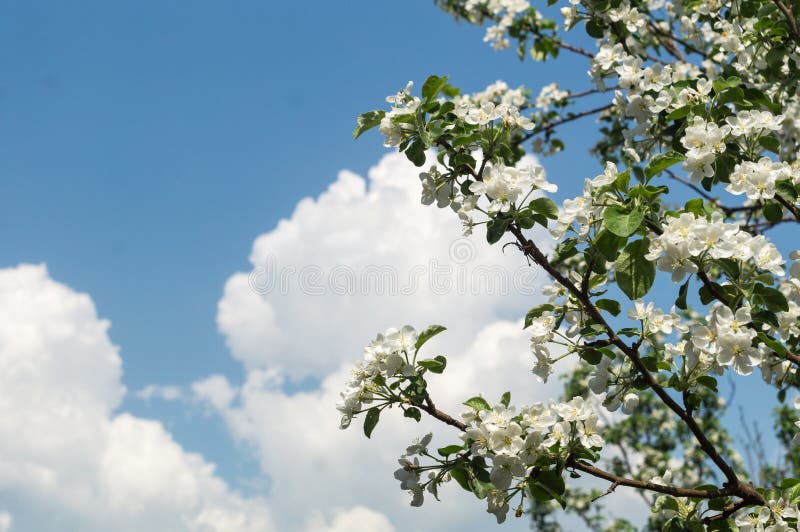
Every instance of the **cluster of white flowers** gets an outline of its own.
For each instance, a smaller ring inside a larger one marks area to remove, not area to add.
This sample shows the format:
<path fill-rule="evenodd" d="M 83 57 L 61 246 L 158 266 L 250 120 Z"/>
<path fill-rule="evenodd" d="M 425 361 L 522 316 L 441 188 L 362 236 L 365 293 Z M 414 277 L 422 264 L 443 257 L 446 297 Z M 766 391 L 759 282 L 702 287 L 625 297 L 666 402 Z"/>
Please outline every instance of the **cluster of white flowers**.
<path fill-rule="evenodd" d="M 756 509 L 750 508 L 743 509 L 735 514 L 734 522 L 739 530 L 747 532 L 778 532 L 796 530 L 796 528 L 789 525 L 785 519 L 798 519 L 800 512 L 797 505 L 789 505 L 782 497 L 777 500 L 772 500 L 768 501 L 767 505 Z"/>
<path fill-rule="evenodd" d="M 650 234 L 651 242 L 649 252 L 645 257 L 651 261 L 658 260 L 658 268 L 663 271 L 672 272 L 672 278 L 675 283 L 681 281 L 685 275 L 697 272 L 697 265 L 692 261 L 706 254 L 715 259 L 731 258 L 742 261 L 752 260 L 757 268 L 780 276 L 784 276 L 783 259 L 776 247 L 762 235 L 754 236 L 741 230 L 738 225 L 722 222 L 722 215 L 717 213 L 709 220 L 691 213 L 682 213 L 679 217 L 669 217 L 664 225 L 662 235 Z"/>
<path fill-rule="evenodd" d="M 529 474 L 532 466 L 541 455 L 564 450 L 578 444 L 589 449 L 600 449 L 605 443 L 599 433 L 600 429 L 598 418 L 589 404 L 581 397 L 576 397 L 566 403 L 535 404 L 520 408 L 518 414 L 515 407 L 497 404 L 490 410 L 475 411 L 471 407 L 460 415 L 468 427 L 461 435 L 473 455 L 491 459 L 490 481 L 502 494 L 510 488 L 515 479 L 525 479 Z M 504 497 L 496 497 L 489 501 L 488 511 L 495 514 L 499 523 L 503 521 L 508 508 Z"/>
<path fill-rule="evenodd" d="M 413 124 L 401 123 L 397 123 L 392 119 L 395 117 L 412 114 L 416 111 L 420 103 L 420 99 L 410 95 L 413 85 L 413 81 L 409 81 L 406 87 L 394 95 L 390 95 L 386 99 L 387 102 L 392 104 L 392 108 L 385 115 L 380 122 L 379 131 L 385 137 L 384 142 L 385 147 L 397 146 L 402 142 L 404 134 L 413 131 L 415 126 Z"/>
<path fill-rule="evenodd" d="M 731 127 L 730 133 L 736 137 L 758 137 L 765 133 L 772 131 L 780 131 L 782 123 L 784 119 L 783 115 L 774 115 L 768 111 L 740 111 L 735 115 L 726 118 L 726 121 Z"/>
<path fill-rule="evenodd" d="M 629 310 L 628 315 L 631 319 L 640 320 L 642 324 L 643 335 L 646 336 L 654 334 L 671 334 L 674 329 L 680 332 L 684 332 L 687 330 L 681 321 L 680 317 L 675 311 L 674 306 L 668 314 L 664 313 L 661 309 L 655 308 L 653 302 L 650 302 L 645 305 L 643 301 L 638 300 L 634 302 L 634 308 Z"/>
<path fill-rule="evenodd" d="M 713 356 L 719 366 L 731 366 L 735 372 L 741 375 L 748 375 L 752 373 L 754 367 L 762 362 L 765 353 L 760 349 L 752 346 L 752 341 L 757 335 L 757 331 L 747 325 L 751 323 L 750 307 L 741 307 L 734 312 L 728 307 L 719 302 L 711 307 L 707 325 L 701 325 L 692 329 L 691 336 L 691 344 L 699 351 L 698 356 Z"/>
<path fill-rule="evenodd" d="M 538 189 L 550 192 L 557 192 L 557 186 L 547 181 L 542 167 L 531 165 L 518 168 L 505 166 L 500 164 L 487 164 L 483 174 L 483 180 L 472 183 L 469 188 L 470 192 L 478 196 L 486 195 L 490 199 L 489 213 L 506 212 L 524 195 Z"/>
<path fill-rule="evenodd" d="M 496 104 L 490 101 L 483 102 L 478 105 L 469 100 L 461 100 L 455 111 L 456 115 L 467 123 L 473 125 L 485 126 L 499 119 L 505 127 L 514 128 L 519 128 L 527 130 L 532 130 L 534 126 L 530 119 L 520 114 L 518 107 L 513 105 L 504 103 Z"/>
<path fill-rule="evenodd" d="M 598 190 L 614 182 L 618 175 L 617 166 L 612 162 L 606 162 L 604 173 L 592 179 L 585 179 L 583 195 L 572 199 L 568 199 L 564 201 L 555 224 L 550 230 L 553 237 L 558 239 L 562 238 L 573 224 L 577 224 L 577 232 L 581 240 L 587 238 L 591 227 L 594 222 L 602 219 L 604 199 L 598 198 Z M 609 198 L 614 196 L 603 194 Z"/>
<path fill-rule="evenodd" d="M 399 329 L 391 328 L 380 334 L 364 348 L 364 361 L 359 363 L 352 372 L 351 380 L 346 384 L 345 391 L 340 394 L 342 399 L 335 408 L 342 414 L 340 428 L 344 429 L 349 426 L 353 417 L 363 409 L 363 405 L 372 403 L 375 398 L 375 393 L 379 388 L 375 382 L 375 378 L 380 376 L 385 380 L 394 376 L 414 376 L 415 370 L 409 359 L 409 353 L 414 353 L 417 334 L 413 327 L 407 325 Z"/>
<path fill-rule="evenodd" d="M 481 9 L 487 9 L 493 17 L 500 17 L 496 24 L 488 27 L 483 41 L 491 43 L 492 47 L 499 50 L 508 48 L 511 45 L 506 35 L 509 28 L 513 23 L 516 16 L 530 8 L 530 3 L 526 0 L 467 0 L 464 6 L 467 11 L 475 13 L 477 19 L 482 19 Z"/>
<path fill-rule="evenodd" d="M 401 467 L 394 472 L 394 477 L 401 482 L 401 489 L 411 492 L 412 497 L 411 506 L 421 506 L 424 501 L 424 488 L 421 482 L 419 457 L 418 459 L 417 455 L 426 455 L 428 446 L 432 439 L 432 432 L 428 434 L 412 443 L 398 461 Z M 427 486 L 428 491 L 437 497 L 438 484 L 435 473 L 430 471 Z M 443 482 L 449 479 L 442 479 Z"/>
<path fill-rule="evenodd" d="M 458 95 L 452 100 L 458 109 L 464 101 L 470 101 L 475 105 L 479 105 L 485 102 L 490 102 L 498 104 L 504 104 L 519 107 L 527 101 L 526 90 L 522 85 L 512 90 L 503 80 L 497 80 L 481 91 L 467 95 Z"/>
<path fill-rule="evenodd" d="M 546 382 L 548 378 L 553 372 L 552 366 L 553 362 L 547 343 L 552 339 L 556 324 L 556 318 L 552 312 L 547 311 L 537 318 L 533 319 L 530 324 L 528 329 L 531 334 L 531 348 L 536 360 L 532 370 L 540 381 Z"/>
<path fill-rule="evenodd" d="M 763 157 L 757 162 L 746 161 L 736 165 L 730 176 L 730 183 L 724 188 L 733 195 L 746 194 L 749 200 L 766 200 L 774 197 L 776 181 L 792 178 L 792 169 L 786 162 L 775 162 L 767 157 Z M 799 180 L 795 176 L 794 181 Z"/>
<path fill-rule="evenodd" d="M 543 111 L 547 111 L 551 105 L 556 104 L 561 102 L 569 96 L 569 92 L 560 90 L 558 83 L 551 83 L 551 84 L 544 86 L 535 100 L 535 105 Z"/>
<path fill-rule="evenodd" d="M 683 168 L 688 171 L 691 179 L 697 182 L 701 181 L 704 177 L 710 177 L 714 175 L 713 164 L 718 154 L 723 153 L 726 149 L 725 139 L 731 132 L 731 126 L 726 124 L 721 127 L 715 123 L 706 121 L 698 116 L 694 116 L 691 125 L 686 127 L 685 133 L 681 141 L 682 145 L 687 149 L 686 158 L 683 164 Z"/>

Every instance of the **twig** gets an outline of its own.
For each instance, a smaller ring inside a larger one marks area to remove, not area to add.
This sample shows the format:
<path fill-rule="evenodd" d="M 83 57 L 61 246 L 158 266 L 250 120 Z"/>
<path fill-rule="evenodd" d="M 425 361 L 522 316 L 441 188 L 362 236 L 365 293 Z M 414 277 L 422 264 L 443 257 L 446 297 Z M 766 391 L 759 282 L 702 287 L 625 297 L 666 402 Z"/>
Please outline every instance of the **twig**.
<path fill-rule="evenodd" d="M 784 4 L 782 0 L 773 0 L 773 2 L 783 14 L 787 20 L 789 24 L 791 32 L 795 39 L 800 39 L 800 29 L 792 11 L 788 6 Z"/>
<path fill-rule="evenodd" d="M 524 142 L 536 135 L 542 132 L 550 130 L 565 123 L 571 122 L 590 115 L 597 114 L 612 108 L 615 104 L 609 104 L 607 105 L 578 113 L 547 124 L 544 124 L 534 129 L 522 137 L 520 143 Z"/>

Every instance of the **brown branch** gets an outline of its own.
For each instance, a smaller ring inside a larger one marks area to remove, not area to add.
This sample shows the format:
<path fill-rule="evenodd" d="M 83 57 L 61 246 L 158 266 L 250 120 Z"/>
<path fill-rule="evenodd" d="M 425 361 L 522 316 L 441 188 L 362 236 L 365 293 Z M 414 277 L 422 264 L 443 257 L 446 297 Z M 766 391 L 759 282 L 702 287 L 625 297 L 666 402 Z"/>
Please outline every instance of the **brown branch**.
<path fill-rule="evenodd" d="M 791 33 L 795 39 L 800 39 L 800 29 L 792 11 L 788 6 L 784 4 L 782 0 L 773 0 L 773 2 L 783 14 L 789 24 Z"/>
<path fill-rule="evenodd" d="M 651 390 L 658 396 L 660 400 L 678 416 L 690 430 L 703 451 L 725 475 L 728 485 L 737 486 L 741 483 L 734 470 L 719 453 L 696 422 L 666 391 L 647 368 L 638 353 L 638 344 L 636 350 L 628 345 L 618 337 L 615 331 L 606 321 L 591 301 L 588 295 L 581 292 L 574 284 L 551 265 L 546 257 L 533 242 L 524 236 L 521 230 L 515 223 L 508 228 L 516 238 L 520 249 L 534 262 L 547 272 L 550 276 L 567 289 L 581 305 L 586 313 L 597 323 L 601 325 L 614 345 L 621 350 L 637 369 L 643 377 Z"/>
<path fill-rule="evenodd" d="M 793 205 L 785 199 L 776 193 L 773 198 L 789 210 L 793 215 L 796 221 L 800 221 L 800 212 L 795 205 Z"/>
<path fill-rule="evenodd" d="M 425 404 L 415 405 L 421 410 L 427 413 L 431 416 L 439 420 L 448 425 L 455 427 L 462 431 L 466 431 L 467 425 L 460 421 L 454 418 L 448 414 L 437 409 L 430 398 L 427 396 Z"/>
<path fill-rule="evenodd" d="M 613 107 L 613 104 L 609 104 L 604 106 L 581 112 L 577 114 L 568 116 L 557 121 L 542 125 L 534 129 L 521 138 L 520 143 L 525 142 L 537 134 L 550 130 L 562 124 L 577 120 L 584 117 L 600 113 Z"/>
<path fill-rule="evenodd" d="M 565 466 L 572 468 L 613 483 L 604 495 L 612 494 L 618 485 L 632 487 L 641 490 L 657 492 L 679 497 L 687 497 L 709 499 L 731 496 L 739 497 L 743 499 L 737 503 L 733 511 L 744 506 L 753 505 L 763 505 L 765 502 L 762 496 L 751 486 L 740 481 L 730 483 L 721 489 L 708 490 L 674 487 L 622 477 L 599 468 L 585 461 L 570 457 Z M 467 430 L 467 425 L 457 420 L 448 414 L 437 409 L 428 396 L 425 403 L 417 406 L 433 417 L 462 431 Z"/>
<path fill-rule="evenodd" d="M 571 458 L 567 461 L 566 466 L 605 480 L 613 483 L 608 492 L 613 492 L 617 486 L 625 486 L 643 490 L 656 492 L 678 497 L 685 497 L 709 499 L 732 496 L 742 497 L 745 504 L 764 504 L 764 499 L 753 488 L 747 485 L 741 485 L 750 489 L 740 493 L 738 486 L 728 486 L 722 489 L 706 490 L 668 486 L 651 482 L 622 477 L 594 466 L 586 461 Z"/>

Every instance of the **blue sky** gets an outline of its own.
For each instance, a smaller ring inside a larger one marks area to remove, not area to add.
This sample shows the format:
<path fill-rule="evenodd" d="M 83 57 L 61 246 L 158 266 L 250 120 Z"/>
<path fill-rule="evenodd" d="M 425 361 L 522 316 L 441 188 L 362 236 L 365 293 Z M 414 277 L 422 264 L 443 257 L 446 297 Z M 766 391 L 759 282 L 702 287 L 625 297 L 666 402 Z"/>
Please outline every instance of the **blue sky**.
<path fill-rule="evenodd" d="M 475 91 L 498 79 L 536 89 L 553 80 L 576 90 L 590 88 L 584 61 L 567 58 L 557 66 L 518 61 L 514 52 L 497 53 L 483 42 L 481 29 L 456 24 L 427 0 L 398 3 L 367 1 L 295 3 L 287 2 L 0 2 L 0 203 L 0 268 L 46 261 L 52 278 L 92 297 L 100 317 L 111 319 L 110 338 L 122 348 L 123 383 L 130 393 L 152 383 L 185 386 L 215 373 L 239 384 L 246 376 L 242 365 L 231 356 L 214 320 L 225 282 L 235 271 L 246 270 L 253 239 L 291 215 L 301 198 L 320 195 L 344 168 L 362 175 L 387 152 L 374 132 L 355 143 L 351 138 L 357 114 L 383 105 L 383 98 L 411 80 L 421 81 L 431 73 L 446 74 L 465 91 Z M 190 404 L 140 400 L 129 393 L 119 408 L 136 415 L 161 420 L 185 449 L 198 452 L 219 466 L 219 475 L 244 492 L 265 490 L 269 480 L 259 477 L 250 485 L 255 460 L 245 443 L 236 443 L 221 420 Z M 569 195 L 600 170 L 584 151 L 596 133 L 591 121 L 567 127 L 563 135 L 576 147 L 544 162 L 548 175 Z M 312 376 L 288 388 L 314 388 L 321 378 Z M 360 331 L 365 339 L 375 331 Z"/>
<path fill-rule="evenodd" d="M 123 348 L 125 386 L 134 391 L 152 382 L 187 383 L 215 371 L 238 377 L 242 370 L 229 356 L 213 320 L 225 277 L 244 266 L 253 238 L 290 214 L 299 198 L 320 193 L 343 167 L 362 173 L 386 151 L 374 133 L 355 143 L 351 137 L 357 114 L 384 105 L 383 98 L 411 80 L 421 80 L 431 73 L 444 73 L 465 90 L 477 90 L 497 79 L 536 86 L 552 79 L 549 67 L 520 62 L 513 53 L 496 53 L 482 41 L 482 30 L 457 23 L 426 0 L 399 5 L 362 1 L 343 3 L 282 3 L 156 2 L 6 3 L 0 26 L 0 146 L 0 195 L 4 204 L 0 212 L 0 265 L 46 261 L 54 278 L 92 295 L 100 315 L 113 320 L 112 339 Z M 207 443 L 205 430 L 180 417 L 166 416 L 186 444 L 226 463 L 226 453 Z M 572 180 L 582 182 L 582 167 L 562 165 Z M 585 85 L 583 70 L 574 70 L 571 75 Z M 148 407 L 133 401 L 127 406 L 137 411 Z"/>

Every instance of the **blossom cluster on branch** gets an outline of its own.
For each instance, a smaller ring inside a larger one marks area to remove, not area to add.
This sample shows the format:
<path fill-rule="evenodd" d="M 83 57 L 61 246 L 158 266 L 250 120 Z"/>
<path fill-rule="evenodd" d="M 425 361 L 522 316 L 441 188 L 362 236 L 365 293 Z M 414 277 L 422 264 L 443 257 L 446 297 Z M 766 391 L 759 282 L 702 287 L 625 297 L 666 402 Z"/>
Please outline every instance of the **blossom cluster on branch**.
<path fill-rule="evenodd" d="M 532 371 L 541 380 L 548 380 L 556 363 L 567 364 L 564 399 L 514 408 L 507 394 L 493 407 L 479 394 L 465 402 L 468 408 L 459 419 L 437 409 L 426 385 L 431 374 L 445 371 L 446 358 L 418 359 L 420 346 L 444 328 L 389 330 L 370 344 L 339 404 L 344 428 L 361 412 L 368 437 L 385 408 L 399 407 L 409 419 L 428 415 L 458 430 L 461 442 L 430 452 L 431 434 L 407 448 L 396 475 L 416 506 L 450 479 L 484 500 L 500 523 L 514 504 L 517 517 L 527 511 L 537 527 L 547 527 L 552 503 L 575 513 L 591 528 L 616 530 L 631 526 L 592 511 L 594 501 L 621 486 L 635 489 L 654 511 L 648 526 L 670 530 L 797 530 L 800 499 L 800 414 L 784 402 L 800 388 L 800 262 L 800 251 L 778 247 L 768 232 L 790 229 L 800 222 L 800 3 L 776 0 L 550 0 L 537 8 L 526 0 L 434 0 L 455 18 L 486 27 L 486 39 L 495 49 L 516 48 L 519 57 L 546 63 L 569 53 L 586 62 L 587 86 L 570 89 L 551 81 L 536 90 L 496 81 L 483 91 L 464 95 L 443 76 L 431 75 L 416 94 L 413 82 L 386 99 L 390 107 L 361 114 L 354 137 L 375 128 L 416 166 L 429 168 L 420 174 L 422 204 L 453 209 L 469 235 L 480 228 L 490 245 L 504 240 L 552 279 L 542 290 L 547 300 L 528 311 L 523 324 L 531 336 Z M 784 451 L 777 465 L 766 460 L 760 433 L 742 422 L 735 437 L 723 421 L 727 404 L 720 395 L 720 378 L 749 376 L 757 370 L 776 395 L 775 434 Z M 567 148 L 559 133 L 563 124 L 587 119 L 599 121 L 599 138 L 589 151 L 598 158 L 599 174 L 579 177 L 583 188 L 557 205 L 549 196 L 575 182 L 575 176 L 546 177 L 542 167 L 525 157 L 527 150 L 544 158 Z M 564 479 L 588 475 L 611 483 L 607 492 L 598 493 Z M 528 235 L 538 225 L 555 239 L 554 251 L 548 254 Z M 574 34 L 581 28 L 589 35 L 589 46 Z"/>

